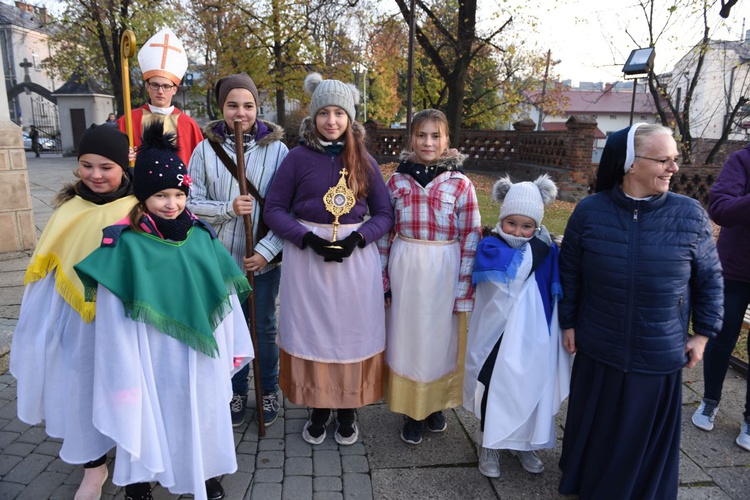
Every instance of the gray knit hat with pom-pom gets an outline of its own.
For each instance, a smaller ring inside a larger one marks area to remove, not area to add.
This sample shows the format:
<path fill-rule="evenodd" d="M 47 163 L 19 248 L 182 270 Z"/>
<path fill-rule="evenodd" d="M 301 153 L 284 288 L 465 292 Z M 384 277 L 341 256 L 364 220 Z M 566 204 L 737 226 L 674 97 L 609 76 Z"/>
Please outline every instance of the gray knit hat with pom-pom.
<path fill-rule="evenodd" d="M 356 115 L 356 110 L 355 105 L 359 102 L 360 94 L 356 87 L 338 80 L 323 80 L 322 76 L 318 73 L 311 73 L 305 79 L 304 84 L 304 88 L 307 93 L 312 95 L 312 99 L 310 105 L 310 115 L 313 119 L 320 109 L 329 106 L 336 106 L 341 108 L 349 115 L 350 122 L 354 122 Z"/>
<path fill-rule="evenodd" d="M 500 221 L 511 215 L 520 215 L 528 217 L 535 221 L 536 227 L 540 227 L 544 212 L 544 205 L 554 201 L 557 195 L 557 187 L 548 175 L 544 174 L 532 182 L 527 181 L 513 184 L 508 176 L 500 179 L 493 187 L 492 196 L 495 201 L 503 203 L 499 215 Z"/>

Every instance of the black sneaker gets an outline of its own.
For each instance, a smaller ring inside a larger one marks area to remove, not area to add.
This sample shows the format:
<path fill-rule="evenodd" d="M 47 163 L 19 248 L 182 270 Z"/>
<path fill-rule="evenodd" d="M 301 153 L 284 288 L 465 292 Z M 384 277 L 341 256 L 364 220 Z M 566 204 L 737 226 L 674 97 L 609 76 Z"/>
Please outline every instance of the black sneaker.
<path fill-rule="evenodd" d="M 225 493 L 223 488 L 219 481 L 215 478 L 212 478 L 205 481 L 206 492 L 208 500 L 221 500 L 225 497 Z"/>
<path fill-rule="evenodd" d="M 247 396 L 244 396 L 238 393 L 234 393 L 231 401 L 230 402 L 230 410 L 231 414 L 232 426 L 235 427 L 242 425 L 245 421 L 246 413 L 246 406 Z"/>
<path fill-rule="evenodd" d="M 302 434 L 303 439 L 310 444 L 315 445 L 321 444 L 324 440 L 326 436 L 326 427 L 332 420 L 333 415 L 331 409 L 323 409 L 313 408 L 310 417 L 305 425 Z"/>
<path fill-rule="evenodd" d="M 408 444 L 417 445 L 422 442 L 422 437 L 424 422 L 415 420 L 407 416 L 406 422 L 401 432 L 401 439 Z"/>
<path fill-rule="evenodd" d="M 337 412 L 337 423 L 334 436 L 335 440 L 338 444 L 346 446 L 354 444 L 358 440 L 359 432 L 355 417 L 355 409 L 339 409 Z"/>
<path fill-rule="evenodd" d="M 273 392 L 269 393 L 264 393 L 262 397 L 262 401 L 264 424 L 267 427 L 274 423 L 277 419 L 280 408 L 280 405 L 278 397 L 278 392 Z"/>
<path fill-rule="evenodd" d="M 431 432 L 436 433 L 444 432 L 447 428 L 447 423 L 442 411 L 438 411 L 429 415 L 425 421 L 426 428 Z"/>

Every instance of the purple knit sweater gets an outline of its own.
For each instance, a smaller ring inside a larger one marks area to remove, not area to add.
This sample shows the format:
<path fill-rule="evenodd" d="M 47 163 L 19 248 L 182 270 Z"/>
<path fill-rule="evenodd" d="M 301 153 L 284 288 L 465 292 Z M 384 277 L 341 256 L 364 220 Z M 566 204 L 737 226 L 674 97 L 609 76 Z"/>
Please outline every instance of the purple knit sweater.
<path fill-rule="evenodd" d="M 717 244 L 717 248 L 722 266 L 724 278 L 731 280 L 750 283 L 750 143 L 743 149 L 735 152 L 730 155 L 710 190 L 708 211 L 712 220 L 721 226 L 721 231 Z"/>
<path fill-rule="evenodd" d="M 326 211 L 323 201 L 323 197 L 330 187 L 335 186 L 339 180 L 342 163 L 340 155 L 333 157 L 305 146 L 297 146 L 289 152 L 281 164 L 270 187 L 265 203 L 264 214 L 264 221 L 276 234 L 302 248 L 302 239 L 308 230 L 297 221 L 297 218 L 319 224 L 333 224 L 334 216 Z M 373 243 L 388 231 L 395 222 L 388 192 L 380 171 L 375 160 L 371 158 L 370 186 L 367 198 L 358 200 L 349 213 L 339 218 L 340 224 L 353 224 L 362 222 L 369 209 L 370 217 L 358 230 L 364 237 L 366 244 Z"/>

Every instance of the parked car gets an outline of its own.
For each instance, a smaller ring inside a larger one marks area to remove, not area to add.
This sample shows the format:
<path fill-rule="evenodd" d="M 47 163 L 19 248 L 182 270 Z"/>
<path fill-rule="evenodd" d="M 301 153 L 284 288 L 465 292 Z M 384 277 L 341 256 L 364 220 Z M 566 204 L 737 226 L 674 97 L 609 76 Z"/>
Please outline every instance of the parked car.
<path fill-rule="evenodd" d="M 40 150 L 51 150 L 58 149 L 58 144 L 57 139 L 49 137 L 40 137 L 39 140 Z M 32 151 L 32 142 L 30 137 L 27 132 L 22 132 L 24 148 L 27 151 Z"/>

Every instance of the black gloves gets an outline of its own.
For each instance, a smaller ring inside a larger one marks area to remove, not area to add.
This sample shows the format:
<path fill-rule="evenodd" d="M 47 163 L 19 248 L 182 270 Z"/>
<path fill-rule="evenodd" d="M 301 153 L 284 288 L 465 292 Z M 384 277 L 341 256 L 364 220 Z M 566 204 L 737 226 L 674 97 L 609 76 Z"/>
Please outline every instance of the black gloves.
<path fill-rule="evenodd" d="M 334 242 L 331 244 L 339 246 L 343 248 L 343 250 L 340 250 L 342 257 L 349 257 L 353 252 L 356 246 L 363 246 L 359 243 L 364 243 L 364 239 L 362 235 L 358 231 L 354 231 L 342 240 Z"/>
<path fill-rule="evenodd" d="M 342 240 L 331 242 L 322 238 L 310 232 L 306 233 L 303 239 L 303 244 L 310 247 L 314 252 L 323 257 L 325 262 L 343 262 L 343 258 L 350 257 L 356 247 L 364 245 L 364 239 L 361 233 L 355 231 Z"/>
<path fill-rule="evenodd" d="M 333 243 L 316 235 L 311 232 L 307 232 L 303 238 L 303 245 L 308 246 L 317 254 L 323 257 L 325 261 L 333 261 L 342 262 L 344 258 L 340 257 L 341 250 L 329 248 Z"/>

